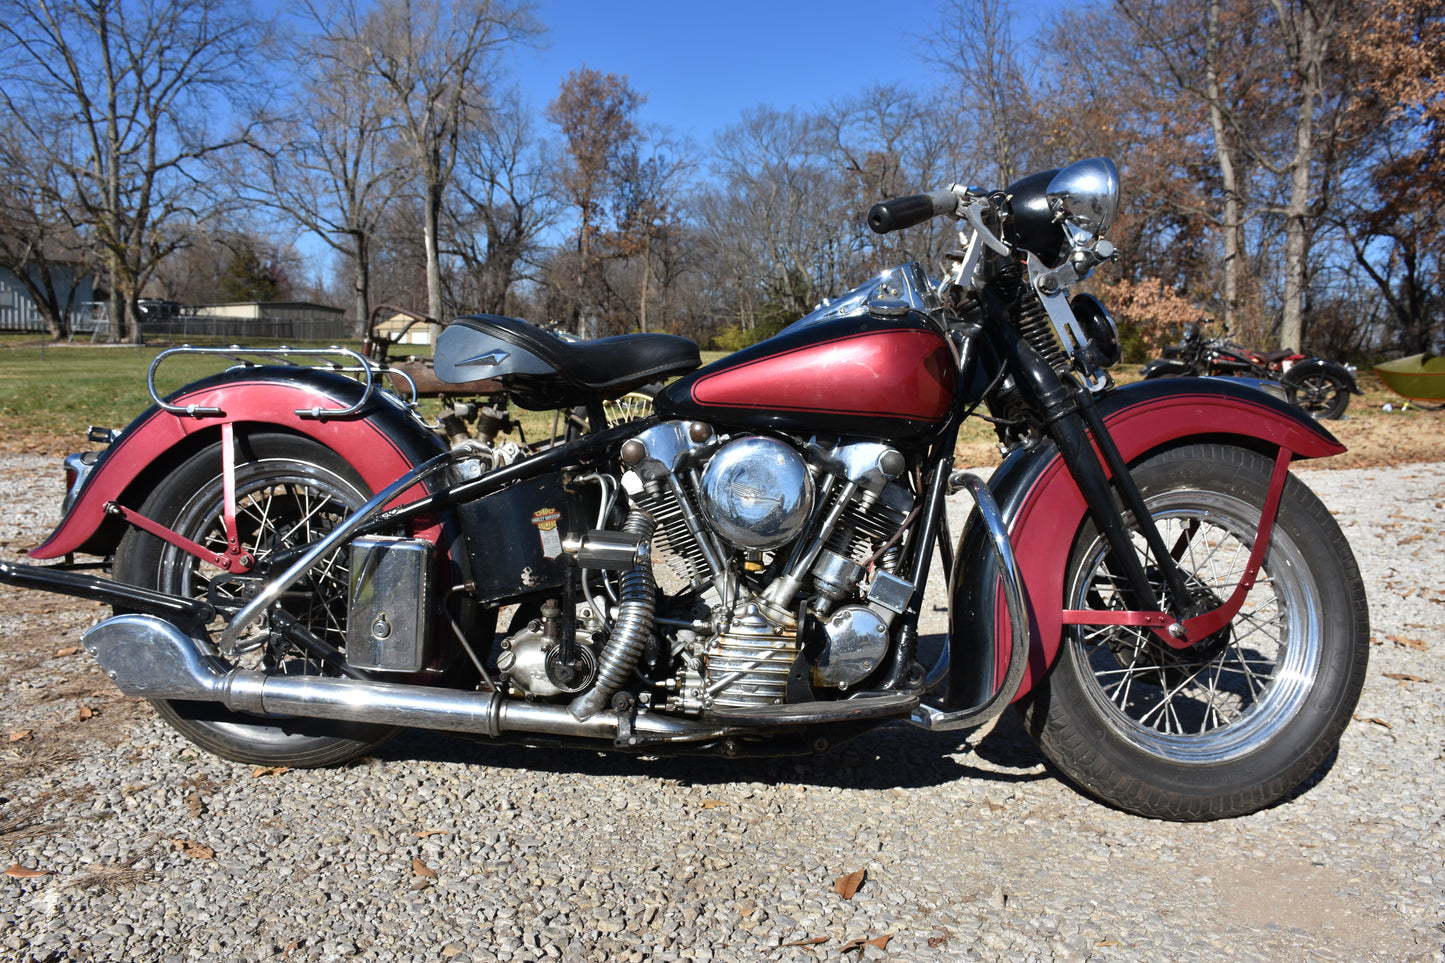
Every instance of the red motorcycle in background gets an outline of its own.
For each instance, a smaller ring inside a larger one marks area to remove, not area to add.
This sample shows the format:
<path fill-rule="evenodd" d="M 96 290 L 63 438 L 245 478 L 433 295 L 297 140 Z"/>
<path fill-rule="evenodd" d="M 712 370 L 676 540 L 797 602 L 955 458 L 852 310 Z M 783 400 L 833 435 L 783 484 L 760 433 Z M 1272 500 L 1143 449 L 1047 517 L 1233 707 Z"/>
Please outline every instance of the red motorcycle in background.
<path fill-rule="evenodd" d="M 1224 338 L 1203 338 L 1200 323 L 1190 322 L 1183 325 L 1182 342 L 1163 348 L 1162 357 L 1149 361 L 1139 370 L 1145 379 L 1190 376 L 1231 376 L 1273 380 L 1282 384 L 1290 401 L 1315 418 L 1333 420 L 1343 417 L 1351 394 L 1363 394 L 1356 384 L 1354 367 L 1315 357 L 1308 357 L 1291 349 L 1257 352 L 1227 339 L 1228 327 L 1224 326 Z"/>
<path fill-rule="evenodd" d="M 1332 516 L 1289 465 L 1344 450 L 1324 428 L 1296 408 L 1234 379 L 1152 380 L 1117 388 L 1107 369 L 1120 359 L 1116 328 L 1100 301 L 1068 290 L 1114 254 L 1104 235 L 1118 211 L 1116 168 L 1101 157 L 1028 177 L 999 192 L 957 186 L 876 204 L 868 221 L 881 234 L 945 216 L 959 222 L 958 242 L 935 281 L 915 262 L 883 272 L 763 342 L 703 367 L 691 340 L 649 333 L 572 343 L 519 320 L 484 314 L 456 319 L 438 336 L 431 373 L 445 386 L 501 386 L 485 403 L 453 404 L 428 421 L 381 363 L 352 352 L 206 350 L 239 363 L 161 398 L 153 406 L 122 431 L 96 434 L 105 450 L 71 457 L 63 521 L 31 556 L 50 565 L 0 563 L 0 581 L 105 601 L 116 613 L 87 632 L 83 644 L 123 693 L 148 698 L 166 721 L 203 749 L 250 764 L 333 765 L 361 755 L 402 727 L 426 727 L 527 744 L 729 756 L 816 752 L 895 720 L 940 732 L 979 726 L 1013 705 L 1056 769 L 1086 793 L 1138 814 L 1195 821 L 1247 813 L 1284 799 L 1331 757 L 1366 677 L 1370 630 L 1364 587 L 1349 546 Z M 561 442 L 507 441 L 506 400 L 534 410 L 584 411 L 587 427 Z M 960 425 L 986 416 L 1007 455 L 987 482 L 953 465 Z M 940 646 L 919 644 L 920 616 L 943 601 L 924 595 L 933 564 L 947 574 L 949 629 Z M 606 402 L 670 377 L 647 416 L 609 426 Z M 961 490 L 975 503 L 958 540 L 950 538 L 944 499 Z"/>

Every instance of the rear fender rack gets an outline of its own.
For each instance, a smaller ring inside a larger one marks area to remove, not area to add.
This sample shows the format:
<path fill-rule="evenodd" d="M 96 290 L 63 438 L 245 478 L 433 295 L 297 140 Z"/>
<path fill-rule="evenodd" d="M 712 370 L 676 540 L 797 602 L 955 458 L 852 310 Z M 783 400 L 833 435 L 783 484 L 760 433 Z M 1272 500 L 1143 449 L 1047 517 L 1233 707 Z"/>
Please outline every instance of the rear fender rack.
<path fill-rule="evenodd" d="M 415 410 L 417 403 L 416 384 L 405 372 L 370 360 L 352 349 L 333 346 L 326 348 L 247 348 L 236 345 L 215 348 L 184 345 L 160 353 L 152 362 L 147 373 L 147 389 L 154 403 L 162 410 L 174 415 L 192 417 L 214 417 L 224 413 L 218 408 L 198 405 L 176 406 L 163 400 L 156 387 L 155 377 L 163 362 L 172 357 L 205 355 L 226 358 L 236 362 L 229 370 L 275 365 L 320 368 L 355 377 L 364 384 L 363 394 L 356 403 L 345 407 L 295 409 L 297 417 L 318 419 L 346 417 L 357 413 L 365 407 L 378 385 L 377 375 L 383 373 L 398 375 L 411 385 L 411 399 L 407 404 Z"/>

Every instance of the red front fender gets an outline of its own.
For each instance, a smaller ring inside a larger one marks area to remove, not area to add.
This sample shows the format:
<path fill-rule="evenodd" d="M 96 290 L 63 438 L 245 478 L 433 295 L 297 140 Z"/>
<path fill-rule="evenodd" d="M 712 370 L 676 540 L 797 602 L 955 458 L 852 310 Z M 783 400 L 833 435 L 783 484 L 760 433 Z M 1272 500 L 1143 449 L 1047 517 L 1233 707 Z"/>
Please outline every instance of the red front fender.
<path fill-rule="evenodd" d="M 1272 456 L 1283 447 L 1296 458 L 1326 457 L 1346 450 L 1327 430 L 1292 406 L 1234 379 L 1150 380 L 1120 389 L 1100 402 L 1100 412 L 1125 461 L 1131 464 L 1150 453 L 1179 444 L 1215 440 L 1255 449 Z M 1085 500 L 1051 442 L 1030 451 L 1017 451 L 997 469 L 988 484 L 1005 518 L 1026 590 L 1032 633 L 1029 661 L 1018 695 L 1026 693 L 1045 674 L 1060 648 L 1065 572 L 1075 537 L 1088 512 Z M 961 536 L 951 580 L 950 617 L 951 669 L 947 702 L 950 709 L 980 704 L 1003 682 L 1011 639 L 995 566 L 975 511 Z"/>
<path fill-rule="evenodd" d="M 224 373 L 184 387 L 168 400 L 173 405 L 218 408 L 223 414 L 197 417 L 171 414 L 154 407 L 135 420 L 101 456 L 65 517 L 44 543 L 28 552 L 35 559 L 57 558 L 77 551 L 101 556 L 112 552 L 123 529 L 106 514 L 104 506 L 113 501 L 136 509 L 157 480 L 191 454 L 220 437 L 221 426 L 228 423 L 273 426 L 311 438 L 333 450 L 355 468 L 373 491 L 381 490 L 413 466 L 442 450 L 442 443 L 391 396 L 377 393 L 358 414 L 341 419 L 301 417 L 297 410 L 346 408 L 360 399 L 363 387 L 353 380 L 320 369 L 298 368 L 256 368 Z M 417 532 L 420 537 L 436 539 L 439 529 Z M 401 500 L 422 495 L 420 486 Z"/>

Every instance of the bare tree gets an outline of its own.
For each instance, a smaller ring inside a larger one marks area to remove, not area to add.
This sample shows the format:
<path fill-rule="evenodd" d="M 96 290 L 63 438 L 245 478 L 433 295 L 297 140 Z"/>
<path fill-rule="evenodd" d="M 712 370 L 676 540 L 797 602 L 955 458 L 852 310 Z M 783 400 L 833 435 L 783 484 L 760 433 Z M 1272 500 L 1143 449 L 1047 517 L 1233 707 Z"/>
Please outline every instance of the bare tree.
<path fill-rule="evenodd" d="M 765 333 L 810 310 L 824 294 L 837 293 L 830 282 L 839 253 L 839 231 L 847 217 L 849 190 L 833 154 L 827 129 L 817 117 L 799 112 L 756 108 L 745 113 L 742 121 L 720 132 L 714 141 L 712 170 L 716 188 L 702 195 L 695 217 L 709 248 L 703 265 L 719 303 L 730 304 L 743 340 Z"/>
<path fill-rule="evenodd" d="M 602 283 L 602 258 L 597 242 L 609 214 L 608 202 L 617 196 L 630 164 L 635 165 L 640 133 L 635 112 L 646 102 L 646 95 L 632 88 L 625 77 L 583 67 L 568 74 L 557 96 L 547 107 L 547 118 L 560 129 L 567 149 L 564 162 L 560 165 L 557 178 L 566 206 L 577 209 L 579 221 L 573 242 L 572 261 L 584 282 L 574 295 L 559 291 L 573 327 L 581 333 L 585 313 L 598 313 L 599 305 L 587 303 L 586 289 Z"/>
<path fill-rule="evenodd" d="M 364 335 L 372 307 L 371 267 L 376 234 L 388 206 L 410 176 L 398 146 L 398 131 L 389 95 L 373 72 L 363 50 L 325 34 L 325 28 L 333 19 L 330 9 L 307 5 L 304 11 L 313 24 L 322 27 L 322 34 L 306 46 L 289 110 L 268 131 L 239 175 L 250 195 L 302 229 L 315 235 L 341 256 L 348 265 L 356 336 Z"/>
<path fill-rule="evenodd" d="M 454 184 L 456 200 L 446 206 L 447 252 L 457 258 L 461 269 L 448 279 L 451 302 L 464 309 L 505 314 L 514 284 L 535 275 L 540 236 L 557 221 L 560 206 L 548 193 L 550 185 L 538 142 L 519 96 L 513 91 L 498 99 L 485 124 L 476 126 L 460 143 Z"/>
<path fill-rule="evenodd" d="M 246 120 L 267 88 L 260 67 L 266 33 L 244 8 L 227 0 L 163 0 L 145 5 L 121 0 L 5 0 L 0 7 L 0 101 L 7 123 L 36 150 L 55 179 L 67 181 L 75 219 L 102 252 L 109 277 L 112 316 L 130 339 L 136 337 L 134 304 L 148 277 L 177 244 L 177 235 L 161 228 L 192 216 L 203 200 L 196 188 L 203 162 L 246 140 L 246 128 L 210 129 L 206 118 L 219 115 Z"/>
<path fill-rule="evenodd" d="M 942 24 L 923 49 L 926 60 L 940 67 L 947 80 L 945 95 L 956 117 L 976 117 L 986 135 L 987 155 L 967 161 L 974 177 L 990 178 L 990 184 L 1005 185 L 1016 179 L 1029 161 L 1032 101 L 1022 59 L 1012 36 L 1013 14 L 1009 0 L 945 0 L 941 7 Z"/>
<path fill-rule="evenodd" d="M 38 166 L 34 154 L 9 134 L 0 134 L 0 263 L 23 286 L 45 323 L 50 339 L 67 337 L 78 281 L 94 269 L 91 253 L 71 224 L 64 191 L 65 183 L 54 180 L 55 169 L 42 161 Z"/>
<path fill-rule="evenodd" d="M 1332 61 L 1334 41 L 1348 6 L 1335 0 L 1116 0 L 1140 42 L 1161 58 L 1178 86 L 1207 115 L 1221 187 L 1226 271 L 1225 302 L 1227 311 L 1238 303 L 1243 271 L 1243 239 L 1248 207 L 1279 217 L 1283 227 L 1279 343 L 1295 348 L 1301 345 L 1313 239 L 1326 214 L 1329 190 L 1343 156 L 1339 137 L 1352 93 L 1346 74 Z M 1246 167 L 1273 178 L 1245 178 Z"/>
<path fill-rule="evenodd" d="M 410 161 L 422 204 L 422 222 L 426 261 L 427 313 L 438 318 L 444 312 L 440 256 L 440 226 L 445 193 L 451 181 L 460 142 L 468 128 L 480 122 L 490 107 L 490 95 L 502 53 L 514 45 L 531 41 L 542 32 L 528 5 L 507 0 L 379 0 L 375 7 L 363 12 L 353 0 L 344 0 L 326 40 L 366 53 L 369 71 L 379 79 L 387 94 L 389 108 Z"/>

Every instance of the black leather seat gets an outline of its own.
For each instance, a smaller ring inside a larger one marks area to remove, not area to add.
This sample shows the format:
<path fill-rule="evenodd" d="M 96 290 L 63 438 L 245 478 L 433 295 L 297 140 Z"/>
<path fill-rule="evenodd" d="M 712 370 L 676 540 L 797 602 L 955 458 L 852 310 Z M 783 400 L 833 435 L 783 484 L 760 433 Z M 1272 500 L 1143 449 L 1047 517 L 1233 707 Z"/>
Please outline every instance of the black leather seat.
<path fill-rule="evenodd" d="M 552 403 L 579 403 L 587 396 L 619 394 L 652 381 L 687 373 L 701 366 L 698 345 L 689 339 L 672 335 L 644 333 L 623 335 L 588 341 L 569 341 L 520 319 L 488 314 L 458 317 L 453 323 L 476 329 L 531 353 L 555 369 L 556 376 L 532 376 L 516 379 L 534 390 L 544 392 Z"/>

